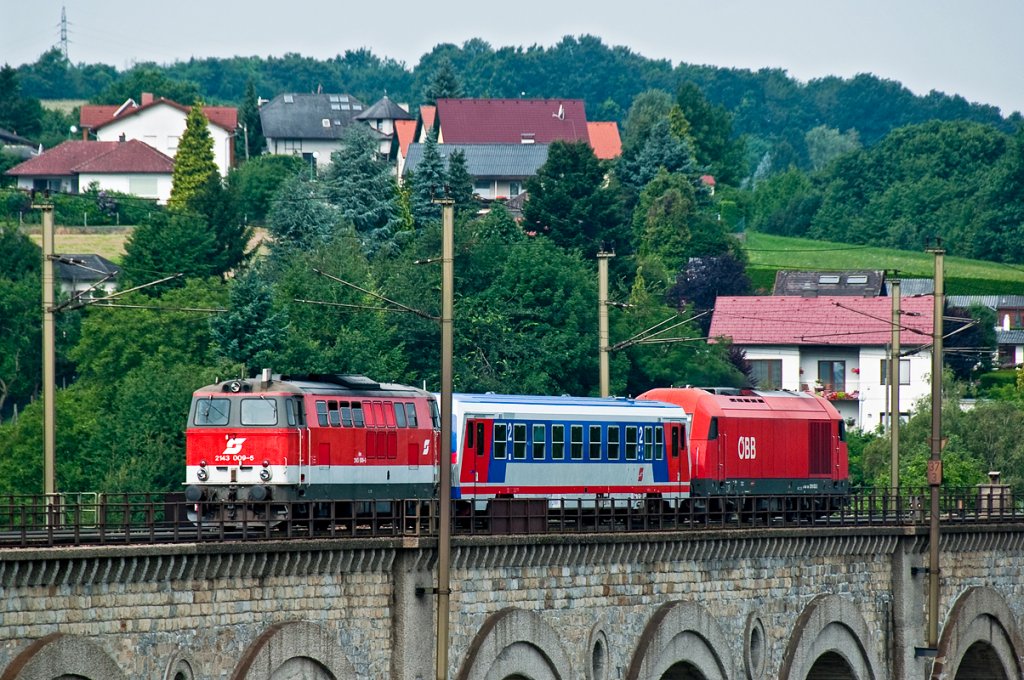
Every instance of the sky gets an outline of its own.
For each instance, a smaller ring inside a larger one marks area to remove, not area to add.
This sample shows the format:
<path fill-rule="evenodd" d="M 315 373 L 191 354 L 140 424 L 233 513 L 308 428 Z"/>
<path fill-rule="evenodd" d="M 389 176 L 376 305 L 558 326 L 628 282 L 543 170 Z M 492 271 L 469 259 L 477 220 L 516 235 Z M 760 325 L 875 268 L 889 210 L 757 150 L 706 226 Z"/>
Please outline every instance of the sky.
<path fill-rule="evenodd" d="M 864 72 L 901 82 L 917 95 L 933 90 L 1000 107 L 1005 114 L 1024 109 L 1024 0 L 843 0 L 626 0 L 520 0 L 508 3 L 450 0 L 372 2 L 295 0 L 175 0 L 163 4 L 147 0 L 4 0 L 0 18 L 0 62 L 14 66 L 34 62 L 41 53 L 60 42 L 62 6 L 66 10 L 69 57 L 73 63 L 106 63 L 123 70 L 142 60 L 168 63 L 193 57 L 276 56 L 291 52 L 322 59 L 364 46 L 380 57 L 391 57 L 411 67 L 435 45 L 481 38 L 495 47 L 556 44 L 565 35 L 595 35 L 609 45 L 622 45 L 646 57 L 689 63 L 753 69 L 779 67 L 801 81 L 828 75 L 848 77 Z"/>

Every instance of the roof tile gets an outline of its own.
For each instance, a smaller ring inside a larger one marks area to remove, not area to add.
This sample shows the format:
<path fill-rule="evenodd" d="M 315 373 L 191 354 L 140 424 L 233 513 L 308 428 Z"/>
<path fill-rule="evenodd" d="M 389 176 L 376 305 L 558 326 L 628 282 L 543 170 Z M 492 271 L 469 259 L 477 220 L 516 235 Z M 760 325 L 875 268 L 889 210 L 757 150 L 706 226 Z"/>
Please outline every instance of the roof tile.
<path fill-rule="evenodd" d="M 884 345 L 891 341 L 890 327 L 892 300 L 888 297 L 860 298 L 840 297 L 745 296 L 743 297 L 717 297 L 709 334 L 712 338 L 729 337 L 735 345 Z M 900 336 L 900 343 L 907 346 L 927 344 L 931 341 L 933 310 L 933 296 L 900 299 L 904 326 Z"/>

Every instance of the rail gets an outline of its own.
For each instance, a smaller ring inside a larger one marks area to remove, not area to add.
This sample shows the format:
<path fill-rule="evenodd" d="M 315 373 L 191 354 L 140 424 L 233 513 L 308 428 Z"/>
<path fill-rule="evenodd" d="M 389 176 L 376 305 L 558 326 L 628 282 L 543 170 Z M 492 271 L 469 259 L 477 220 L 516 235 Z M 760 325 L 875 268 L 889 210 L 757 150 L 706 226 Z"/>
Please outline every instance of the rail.
<path fill-rule="evenodd" d="M 438 536 L 439 502 L 403 499 L 329 503 L 279 502 L 188 503 L 181 494 L 84 494 L 0 495 L 0 548 L 283 540 L 317 538 L 335 539 L 381 537 Z M 455 500 L 451 514 L 454 535 L 563 534 L 685 531 L 762 528 L 919 526 L 929 524 L 929 489 L 925 489 L 861 490 L 848 496 L 732 496 L 675 505 L 656 499 L 617 499 L 594 497 L 575 499 L 492 499 L 483 510 Z M 943 489 L 940 498 L 940 520 L 943 524 L 1024 522 L 1024 506 L 1004 485 L 965 489 Z M 289 519 L 260 522 L 250 518 L 282 515 Z"/>

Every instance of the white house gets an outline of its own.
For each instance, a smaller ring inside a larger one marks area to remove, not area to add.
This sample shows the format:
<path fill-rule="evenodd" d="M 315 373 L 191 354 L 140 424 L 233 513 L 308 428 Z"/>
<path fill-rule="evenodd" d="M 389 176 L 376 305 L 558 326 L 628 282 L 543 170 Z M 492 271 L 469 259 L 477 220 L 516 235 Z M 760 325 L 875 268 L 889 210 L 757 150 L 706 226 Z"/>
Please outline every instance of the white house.
<path fill-rule="evenodd" d="M 97 106 L 83 106 L 79 116 L 84 132 L 94 134 L 97 141 L 114 142 L 124 139 L 141 141 L 172 158 L 176 156 L 179 140 L 184 132 L 190 107 L 162 98 L 153 98 L 152 94 L 143 93 L 141 106 L 130 100 L 119 107 Z M 203 109 L 213 141 L 214 160 L 222 176 L 226 176 L 234 161 L 234 138 L 237 126 L 237 108 L 204 106 Z"/>
<path fill-rule="evenodd" d="M 102 190 L 115 191 L 155 200 L 165 204 L 171 193 L 174 160 L 139 140 L 105 142 L 72 140 L 63 143 L 10 169 L 6 174 L 17 178 L 19 189 L 68 193 L 79 193 L 94 183 Z"/>
<path fill-rule="evenodd" d="M 277 155 L 297 155 L 320 168 L 329 166 L 332 152 L 339 150 L 345 130 L 367 109 L 361 101 L 347 94 L 310 93 L 286 93 L 278 96 L 261 106 L 260 111 L 261 122 L 269 153 Z M 391 135 L 376 131 L 381 140 L 387 139 L 390 148 Z"/>
<path fill-rule="evenodd" d="M 867 430 L 874 429 L 888 421 L 890 391 L 888 384 L 888 347 L 891 340 L 891 299 L 887 297 L 858 298 L 845 297 L 748 296 L 717 298 L 709 335 L 712 343 L 726 338 L 745 351 L 759 388 L 798 391 L 817 391 L 830 400 L 851 425 Z M 907 415 L 919 399 L 930 397 L 931 353 L 928 348 L 932 334 L 933 296 L 901 299 L 902 314 L 899 411 Z"/>

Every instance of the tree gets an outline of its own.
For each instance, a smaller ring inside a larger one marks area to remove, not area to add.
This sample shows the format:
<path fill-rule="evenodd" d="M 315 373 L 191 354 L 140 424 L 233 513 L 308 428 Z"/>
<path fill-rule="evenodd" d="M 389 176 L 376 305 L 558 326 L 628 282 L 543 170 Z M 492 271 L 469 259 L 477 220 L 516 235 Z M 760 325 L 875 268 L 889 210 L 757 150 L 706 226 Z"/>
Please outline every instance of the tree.
<path fill-rule="evenodd" d="M 42 367 L 40 349 L 41 317 L 38 306 L 41 297 L 40 274 L 42 257 L 39 249 L 28 237 L 13 226 L 0 225 L 0 410 L 1 421 L 9 399 L 14 404 L 24 403 L 39 387 Z"/>
<path fill-rule="evenodd" d="M 287 319 L 286 314 L 273 311 L 272 289 L 257 269 L 249 269 L 233 280 L 230 291 L 230 301 L 228 311 L 211 319 L 211 336 L 218 354 L 248 369 L 271 366 L 281 347 Z"/>
<path fill-rule="evenodd" d="M 444 197 L 447 181 L 445 166 L 444 162 L 437 148 L 437 130 L 431 130 L 428 135 L 423 147 L 423 156 L 408 180 L 412 187 L 412 210 L 418 226 L 422 226 L 426 224 L 440 219 L 440 206 L 434 202 L 435 199 Z"/>
<path fill-rule="evenodd" d="M 673 281 L 676 273 L 688 257 L 691 237 L 690 224 L 694 220 L 697 209 L 696 192 L 691 182 L 684 175 L 669 173 L 662 167 L 657 176 L 645 186 L 633 214 L 633 236 L 638 268 L 642 269 L 648 279 L 666 285 Z"/>
<path fill-rule="evenodd" d="M 693 146 L 690 141 L 672 132 L 668 119 L 660 119 L 653 124 L 641 146 L 629 154 L 623 153 L 616 165 L 616 175 L 623 184 L 635 191 L 639 191 L 663 169 L 669 172 L 685 175 L 695 182 L 701 171 L 695 160 Z"/>
<path fill-rule="evenodd" d="M 656 123 L 663 121 L 667 121 L 669 113 L 673 105 L 672 97 L 667 91 L 655 89 L 642 92 L 634 98 L 623 126 L 622 146 L 624 155 L 639 152 L 643 147 Z"/>
<path fill-rule="evenodd" d="M 235 135 L 235 157 L 247 162 L 252 158 L 258 157 L 263 153 L 266 143 L 263 133 L 258 100 L 253 80 L 250 78 L 246 84 L 245 94 L 238 112 L 238 123 L 241 133 Z"/>
<path fill-rule="evenodd" d="M 120 77 L 115 79 L 91 101 L 95 104 L 114 104 L 119 105 L 130 99 L 138 101 L 142 93 L 148 93 L 180 103 L 192 102 L 198 100 L 200 93 L 199 87 L 195 82 L 175 79 L 169 76 L 168 71 L 153 63 L 143 63 L 133 67 Z"/>
<path fill-rule="evenodd" d="M 744 143 L 732 135 L 732 117 L 724 107 L 710 104 L 696 84 L 685 81 L 679 88 L 676 98 L 676 105 L 670 114 L 673 134 L 683 139 L 691 139 L 695 148 L 697 161 L 702 165 L 706 165 L 719 182 L 736 185 L 742 177 L 744 167 L 743 156 Z"/>
<path fill-rule="evenodd" d="M 969 308 L 947 308 L 942 332 L 947 336 L 944 342 L 944 364 L 950 369 L 957 380 L 968 384 L 992 369 L 992 358 L 997 350 L 996 334 L 994 328 L 996 324 L 996 316 L 992 308 L 974 305 Z"/>
<path fill-rule="evenodd" d="M 39 100 L 26 97 L 22 94 L 21 87 L 17 72 L 10 65 L 6 64 L 0 69 L 0 128 L 4 128 L 24 137 L 31 137 L 41 132 L 42 126 L 43 111 Z"/>
<path fill-rule="evenodd" d="M 473 179 L 469 172 L 466 157 L 462 150 L 455 150 L 448 156 L 447 185 L 450 197 L 454 200 L 456 210 L 469 209 L 475 206 Z"/>
<path fill-rule="evenodd" d="M 191 212 L 177 212 L 159 211 L 154 213 L 134 230 L 126 242 L 120 284 L 125 288 L 145 284 L 176 273 L 184 274 L 184 278 L 218 276 L 222 273 L 218 259 L 215 235 L 201 215 Z M 156 295 L 171 288 L 184 286 L 184 281 L 178 280 L 145 289 L 147 295 Z"/>
<path fill-rule="evenodd" d="M 438 60 L 433 75 L 424 90 L 423 97 L 424 103 L 434 105 L 438 99 L 447 98 L 457 98 L 463 96 L 463 89 L 453 64 L 449 58 L 443 57 Z"/>
<path fill-rule="evenodd" d="M 687 305 L 691 305 L 694 312 L 706 314 L 700 319 L 700 325 L 705 335 L 710 327 L 711 318 L 710 311 L 714 309 L 717 297 L 749 294 L 752 285 L 745 272 L 744 262 L 731 254 L 727 253 L 719 256 L 691 258 L 678 273 L 675 284 L 668 293 L 668 299 L 675 308 L 682 309 Z"/>
<path fill-rule="evenodd" d="M 815 171 L 823 169 L 834 158 L 861 148 L 858 134 L 856 130 L 850 130 L 846 133 L 840 133 L 838 129 L 820 125 L 807 132 L 805 138 L 812 168 Z"/>
<path fill-rule="evenodd" d="M 391 247 L 393 236 L 398 228 L 399 213 L 397 187 L 390 165 L 380 157 L 377 140 L 372 136 L 369 127 L 351 124 L 344 134 L 341 149 L 333 153 L 331 163 L 325 172 L 324 183 L 330 202 L 336 206 L 341 216 L 354 227 L 369 254 Z"/>
<path fill-rule="evenodd" d="M 629 242 L 628 234 L 621 226 L 621 215 L 618 197 L 611 187 L 606 186 L 604 170 L 588 143 L 556 141 L 549 146 L 548 160 L 526 184 L 530 197 L 524 208 L 524 228 L 549 237 L 555 244 L 568 249 L 578 249 L 585 258 L 593 258 L 602 247 L 618 246 L 627 250 Z"/>
<path fill-rule="evenodd" d="M 285 180 L 303 173 L 308 174 L 307 164 L 298 156 L 268 155 L 253 158 L 248 162 L 230 171 L 227 180 L 227 191 L 233 214 L 245 224 L 263 224 L 267 218 L 273 197 L 281 187 Z"/>
<path fill-rule="evenodd" d="M 311 249 L 316 248 L 330 240 L 341 220 L 336 208 L 325 200 L 320 194 L 319 183 L 306 180 L 304 175 L 297 175 L 285 180 L 272 200 L 267 220 L 267 228 L 273 240 L 271 246 L 272 252 L 275 256 L 292 249 Z"/>
<path fill-rule="evenodd" d="M 172 175 L 172 188 L 167 208 L 179 210 L 190 208 L 190 202 L 200 189 L 210 181 L 211 176 L 216 176 L 219 180 L 219 171 L 214 160 L 213 141 L 201 101 L 196 100 L 187 117 L 185 130 L 180 139 Z"/>

